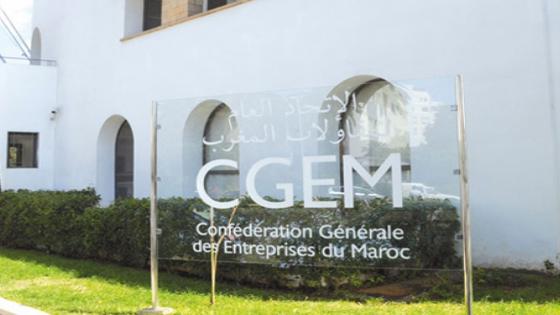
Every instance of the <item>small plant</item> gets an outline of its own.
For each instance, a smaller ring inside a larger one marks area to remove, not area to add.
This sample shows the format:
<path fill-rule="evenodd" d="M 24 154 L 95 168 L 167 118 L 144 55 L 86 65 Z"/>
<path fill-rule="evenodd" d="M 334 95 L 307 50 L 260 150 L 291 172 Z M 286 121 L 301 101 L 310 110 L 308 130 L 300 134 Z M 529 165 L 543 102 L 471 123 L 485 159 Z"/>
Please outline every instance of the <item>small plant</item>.
<path fill-rule="evenodd" d="M 554 263 L 547 259 L 547 260 L 544 261 L 545 270 L 548 272 L 554 272 L 556 271 L 556 267 Z"/>
<path fill-rule="evenodd" d="M 224 239 L 226 235 L 222 234 L 219 238 L 217 242 L 214 242 L 214 236 L 212 235 L 210 239 L 211 247 L 210 257 L 211 269 L 211 293 L 210 302 L 213 306 L 216 301 L 216 281 L 218 264 L 219 250 L 220 246 Z M 232 222 L 234 218 L 237 211 L 237 207 L 234 207 L 229 217 L 227 225 L 229 226 Z M 214 213 L 214 209 L 210 207 L 210 225 L 215 228 Z"/>

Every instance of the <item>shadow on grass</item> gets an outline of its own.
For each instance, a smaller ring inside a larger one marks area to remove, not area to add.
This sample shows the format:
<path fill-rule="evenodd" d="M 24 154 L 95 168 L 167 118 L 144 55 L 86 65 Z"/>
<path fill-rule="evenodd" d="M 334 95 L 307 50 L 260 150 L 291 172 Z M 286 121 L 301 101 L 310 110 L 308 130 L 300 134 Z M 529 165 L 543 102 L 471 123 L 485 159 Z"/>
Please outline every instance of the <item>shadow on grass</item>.
<path fill-rule="evenodd" d="M 560 277 L 535 272 L 506 269 L 499 270 L 487 269 L 475 269 L 474 290 L 475 301 L 498 302 L 519 301 L 541 303 L 560 302 Z M 0 248 L 0 255 L 9 259 L 57 268 L 63 271 L 72 273 L 76 278 L 99 278 L 110 283 L 116 283 L 150 290 L 150 275 L 148 270 L 120 266 L 112 263 L 88 260 L 81 260 L 50 255 L 35 251 Z M 220 282 L 218 291 L 220 295 L 228 295 L 242 297 L 248 297 L 266 300 L 298 301 L 305 300 L 365 300 L 365 295 L 342 298 L 331 294 L 294 291 L 285 291 L 274 289 L 257 289 L 226 282 Z M 159 284 L 160 290 L 174 293 L 191 293 L 203 295 L 209 294 L 210 290 L 209 280 L 195 279 L 161 271 Z M 448 281 L 441 281 L 440 285 L 435 285 L 428 290 L 403 299 L 410 303 L 435 300 L 461 303 L 463 296 L 462 285 Z"/>
<path fill-rule="evenodd" d="M 474 274 L 474 294 L 475 300 L 492 302 L 499 301 L 517 301 L 541 303 L 547 303 L 551 302 L 560 303 L 560 275 L 547 274 L 540 272 L 526 270 L 508 269 L 484 269 L 476 268 Z"/>
<path fill-rule="evenodd" d="M 149 270 L 121 266 L 113 263 L 91 260 L 82 260 L 51 255 L 37 251 L 0 248 L 0 256 L 13 260 L 56 268 L 65 272 L 71 273 L 77 278 L 95 278 L 102 279 L 109 283 L 113 283 L 150 290 L 150 275 Z M 308 299 L 299 292 L 293 292 L 270 289 L 257 289 L 226 282 L 221 282 L 218 291 L 220 295 L 233 295 L 241 297 L 249 297 L 267 300 L 277 299 L 287 301 L 291 300 L 296 301 Z M 159 271 L 159 290 L 175 293 L 191 293 L 204 295 L 210 293 L 210 284 L 208 280 L 199 279 L 181 276 L 177 274 Z"/>

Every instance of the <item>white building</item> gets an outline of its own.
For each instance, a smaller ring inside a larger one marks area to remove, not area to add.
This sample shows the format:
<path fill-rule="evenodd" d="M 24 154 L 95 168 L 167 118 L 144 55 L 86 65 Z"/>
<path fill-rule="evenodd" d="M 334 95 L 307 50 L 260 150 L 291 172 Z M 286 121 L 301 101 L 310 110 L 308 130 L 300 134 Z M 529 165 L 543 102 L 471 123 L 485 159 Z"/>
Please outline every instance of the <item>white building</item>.
<path fill-rule="evenodd" d="M 35 0 L 33 23 L 32 58 L 56 60 L 57 66 L 0 64 L 0 177 L 2 189 L 51 189 L 62 190 L 95 187 L 107 204 L 117 195 L 148 196 L 150 187 L 150 142 L 152 101 L 334 85 L 362 75 L 378 76 L 392 81 L 464 75 L 465 88 L 474 264 L 488 266 L 542 268 L 545 259 L 560 265 L 560 112 L 560 2 L 555 0 L 460 0 L 456 1 L 286 0 L 219 1 L 215 0 Z M 115 174 L 115 142 L 120 129 L 124 144 L 117 155 L 125 157 L 120 174 Z M 194 121 L 202 127 L 207 122 Z M 21 155 L 16 150 L 31 152 Z"/>

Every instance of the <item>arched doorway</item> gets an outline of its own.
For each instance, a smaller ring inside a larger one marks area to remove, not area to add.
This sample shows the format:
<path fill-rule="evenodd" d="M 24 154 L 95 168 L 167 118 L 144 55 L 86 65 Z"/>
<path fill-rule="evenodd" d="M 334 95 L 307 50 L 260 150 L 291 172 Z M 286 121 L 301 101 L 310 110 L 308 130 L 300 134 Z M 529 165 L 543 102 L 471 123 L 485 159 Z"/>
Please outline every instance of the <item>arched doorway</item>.
<path fill-rule="evenodd" d="M 211 161 L 221 159 L 227 159 L 239 161 L 239 144 L 232 141 L 239 138 L 239 131 L 235 117 L 232 117 L 232 113 L 229 107 L 222 103 L 215 108 L 207 119 L 204 130 L 203 143 L 203 165 Z M 239 171 L 237 170 L 222 167 L 214 169 L 208 173 L 205 184 L 206 190 L 210 196 L 217 199 L 227 197 L 237 197 L 239 194 Z M 218 145 L 209 144 L 221 139 L 221 143 Z"/>
<path fill-rule="evenodd" d="M 239 138 L 239 127 L 230 107 L 222 101 L 216 100 L 206 100 L 196 106 L 187 119 L 183 132 L 183 184 L 184 196 L 196 197 L 196 183 L 195 178 L 201 166 L 213 160 L 222 159 L 228 159 L 239 161 L 239 145 L 231 140 Z M 227 168 L 217 168 L 207 176 L 205 185 L 210 195 L 215 198 L 223 198 L 238 197 L 240 188 L 239 183 L 239 171 Z"/>
<path fill-rule="evenodd" d="M 384 79 L 377 78 L 366 82 L 349 91 L 345 106 L 346 110 L 341 114 L 338 129 L 344 131 L 345 138 L 339 145 L 340 155 L 351 155 L 365 168 L 371 173 L 374 173 L 391 153 L 400 153 L 401 157 L 403 181 L 409 182 L 411 169 L 410 164 L 410 153 L 408 117 L 406 107 L 406 97 L 403 91 Z M 385 174 L 381 181 L 373 191 L 378 194 L 388 195 L 391 190 L 389 174 Z M 357 175 L 354 183 L 359 187 L 367 187 L 364 181 Z M 342 165 L 340 165 L 340 180 L 343 185 Z"/>
<path fill-rule="evenodd" d="M 113 115 L 104 122 L 100 130 L 97 143 L 97 159 L 96 190 L 101 197 L 101 205 L 106 206 L 118 198 L 132 197 L 134 192 L 134 177 L 133 175 L 134 163 L 133 153 L 134 149 L 134 132 L 129 122 L 122 115 Z"/>
<path fill-rule="evenodd" d="M 134 142 L 132 130 L 128 122 L 124 121 L 118 131 L 115 144 L 115 199 L 124 198 L 129 198 L 133 197 L 134 185 L 134 178 L 133 174 L 134 170 Z"/>
<path fill-rule="evenodd" d="M 337 146 L 319 146 L 319 153 L 339 156 L 337 169 L 327 169 L 333 173 L 338 172 L 337 189 L 343 190 L 344 182 L 342 156 L 349 155 L 355 158 L 361 166 L 372 174 L 381 166 L 390 153 L 401 153 L 401 170 L 404 182 L 409 182 L 411 178 L 411 154 L 408 117 L 406 106 L 408 102 L 408 95 L 402 88 L 383 78 L 367 75 L 359 75 L 343 81 L 332 89 L 328 94 L 321 108 L 328 109 L 319 114 L 319 122 L 328 120 L 329 126 L 335 126 L 327 131 L 327 137 L 338 139 L 338 132 L 344 136 Z M 372 195 L 388 195 L 391 190 L 390 175 L 386 173 L 373 190 L 360 176 L 356 176 L 353 182 L 356 189 L 362 189 Z"/>

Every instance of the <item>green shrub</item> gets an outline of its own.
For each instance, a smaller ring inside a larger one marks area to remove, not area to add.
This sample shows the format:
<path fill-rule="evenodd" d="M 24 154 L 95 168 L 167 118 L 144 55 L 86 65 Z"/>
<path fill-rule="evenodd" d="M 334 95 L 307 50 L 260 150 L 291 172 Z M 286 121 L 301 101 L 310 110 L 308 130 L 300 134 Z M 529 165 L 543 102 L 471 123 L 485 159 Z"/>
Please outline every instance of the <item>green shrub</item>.
<path fill-rule="evenodd" d="M 84 251 L 86 257 L 106 260 L 116 262 L 123 265 L 143 267 L 147 266 L 149 255 L 149 199 L 123 199 L 117 201 L 109 207 L 103 208 L 91 208 L 87 209 L 81 219 L 81 224 L 83 227 L 83 233 L 81 238 Z"/>
<path fill-rule="evenodd" d="M 323 225 L 364 227 L 385 227 L 390 225 L 394 228 L 398 227 L 404 230 L 405 238 L 401 240 L 382 240 L 369 242 L 371 246 L 384 246 L 413 249 L 414 253 L 412 260 L 398 262 L 381 259 L 373 262 L 373 266 L 382 267 L 433 268 L 448 268 L 461 266 L 455 251 L 455 237 L 459 230 L 460 226 L 456 209 L 447 201 L 412 199 L 406 199 L 403 208 L 394 209 L 388 201 L 381 199 L 368 203 L 357 203 L 354 209 L 305 209 L 301 203 L 287 209 L 265 209 L 253 203 L 247 198 L 243 198 L 232 222 L 243 227 L 250 224 L 265 226 L 295 226 L 312 228 L 314 237 L 295 239 L 269 239 L 243 238 L 244 243 L 263 243 L 277 245 L 283 244 L 321 248 L 330 243 L 343 247 L 359 241 L 353 240 L 327 240 L 318 237 L 318 228 Z M 160 249 L 160 257 L 190 260 L 208 259 L 208 255 L 194 253 L 190 245 L 201 238 L 196 233 L 195 226 L 200 222 L 207 222 L 208 218 L 201 216 L 207 208 L 199 199 L 171 199 L 160 201 L 160 226 L 163 230 Z M 347 259 L 333 263 L 333 259 L 326 259 L 319 256 L 303 258 L 297 257 L 282 259 L 267 259 L 255 255 L 242 257 L 245 262 L 273 264 L 284 266 L 311 265 L 325 267 L 341 266 L 362 267 L 371 267 L 373 261 L 361 258 Z M 215 225 L 226 225 L 232 210 L 215 210 Z M 234 255 L 222 255 L 221 259 L 235 262 L 242 258 Z"/>
<path fill-rule="evenodd" d="M 243 198 L 233 222 L 243 226 L 251 223 L 272 226 L 287 225 L 316 228 L 325 224 L 352 226 L 367 225 L 371 227 L 398 226 L 405 231 L 406 238 L 371 244 L 398 247 L 408 247 L 414 250 L 413 259 L 406 261 L 377 260 L 373 262 L 358 258 L 335 262 L 318 256 L 301 259 L 274 259 L 266 260 L 257 256 L 220 255 L 219 276 L 233 281 L 266 287 L 273 286 L 292 288 L 325 288 L 358 287 L 377 284 L 395 277 L 410 277 L 416 275 L 416 271 L 400 271 L 396 274 L 390 268 L 405 268 L 411 270 L 426 268 L 456 268 L 461 265 L 455 250 L 455 238 L 460 226 L 456 209 L 450 202 L 438 200 L 406 199 L 402 209 L 393 209 L 387 200 L 381 199 L 366 202 L 357 202 L 354 209 L 304 209 L 301 202 L 288 209 L 268 210 L 257 205 L 247 198 Z M 0 193 L 0 246 L 41 250 L 70 257 L 106 260 L 129 266 L 146 267 L 149 262 L 149 199 L 122 199 L 107 207 L 98 207 L 99 198 L 92 189 L 79 191 L 58 192 L 48 191 L 8 191 Z M 162 231 L 159 241 L 159 254 L 163 267 L 204 277 L 209 274 L 208 255 L 193 253 L 191 244 L 200 238 L 195 232 L 195 225 L 205 220 L 204 213 L 208 213 L 208 207 L 199 199 L 170 198 L 159 201 L 159 226 Z M 262 240 L 246 238 L 242 241 L 257 243 L 323 246 L 330 241 L 315 237 L 311 239 L 274 239 Z M 231 210 L 216 210 L 215 215 L 216 225 L 226 224 Z M 335 240 L 338 246 L 347 246 L 351 240 Z M 249 264 L 239 264 L 240 260 Z"/>
<path fill-rule="evenodd" d="M 0 245 L 10 247 L 36 249 L 72 257 L 81 256 L 81 239 L 82 227 L 79 220 L 86 209 L 99 203 L 99 198 L 92 189 L 87 190 L 62 192 L 56 191 L 38 191 L 34 192 L 22 190 L 16 192 L 8 191 L 0 193 Z"/>
<path fill-rule="evenodd" d="M 426 200 L 415 198 L 406 199 L 402 209 L 393 209 L 388 200 L 380 199 L 365 203 L 357 203 L 354 209 L 304 209 L 301 202 L 288 209 L 267 210 L 255 204 L 249 198 L 243 198 L 232 222 L 245 226 L 252 223 L 264 226 L 295 225 L 302 227 L 313 227 L 315 236 L 319 226 L 326 224 L 349 226 L 358 226 L 383 227 L 389 225 L 402 228 L 405 232 L 405 239 L 377 244 L 401 248 L 408 247 L 414 250 L 413 259 L 405 261 L 350 259 L 335 262 L 318 256 L 312 258 L 266 259 L 262 257 L 230 255 L 221 254 L 220 258 L 219 277 L 226 279 L 265 287 L 276 286 L 290 288 L 296 287 L 337 289 L 343 287 L 356 287 L 374 285 L 384 281 L 414 277 L 420 274 L 416 269 L 435 269 L 460 268 L 461 263 L 455 250 L 456 244 L 455 237 L 461 228 L 456 209 L 450 202 L 438 200 Z M 208 212 L 207 206 L 198 199 L 173 199 L 160 202 L 160 226 L 163 231 L 160 241 L 160 256 L 169 268 L 204 277 L 208 275 L 208 264 L 200 261 L 209 261 L 209 255 L 194 253 L 190 245 L 201 238 L 195 232 L 196 224 L 206 220 L 198 214 Z M 353 240 L 327 240 L 315 237 L 311 239 L 260 239 L 242 238 L 245 243 L 256 243 L 324 246 L 330 242 L 342 246 L 348 246 Z M 232 210 L 215 210 L 215 225 L 226 225 Z M 249 264 L 236 264 L 241 261 Z M 394 268 L 403 268 L 396 272 Z"/>

